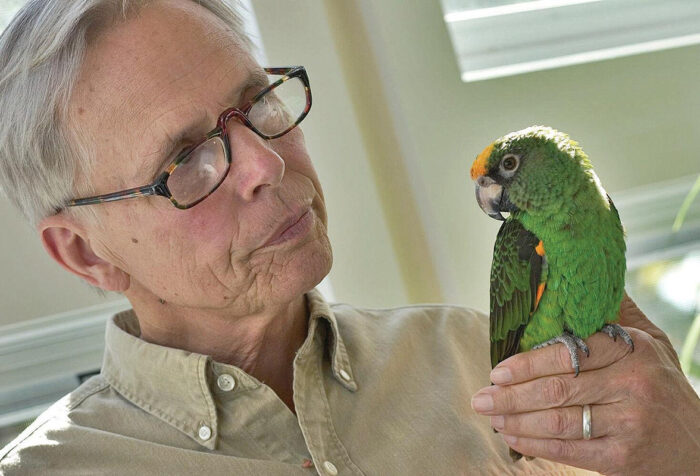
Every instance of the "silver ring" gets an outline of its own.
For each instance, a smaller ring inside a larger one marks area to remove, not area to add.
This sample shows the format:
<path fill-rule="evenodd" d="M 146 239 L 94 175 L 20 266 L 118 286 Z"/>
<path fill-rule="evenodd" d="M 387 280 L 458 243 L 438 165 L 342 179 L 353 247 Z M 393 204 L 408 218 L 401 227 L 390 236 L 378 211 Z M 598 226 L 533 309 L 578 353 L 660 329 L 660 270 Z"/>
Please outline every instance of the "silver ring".
<path fill-rule="evenodd" d="M 591 405 L 585 404 L 583 407 L 583 415 L 582 419 L 583 431 L 583 437 L 586 441 L 591 439 L 592 431 L 591 408 Z"/>

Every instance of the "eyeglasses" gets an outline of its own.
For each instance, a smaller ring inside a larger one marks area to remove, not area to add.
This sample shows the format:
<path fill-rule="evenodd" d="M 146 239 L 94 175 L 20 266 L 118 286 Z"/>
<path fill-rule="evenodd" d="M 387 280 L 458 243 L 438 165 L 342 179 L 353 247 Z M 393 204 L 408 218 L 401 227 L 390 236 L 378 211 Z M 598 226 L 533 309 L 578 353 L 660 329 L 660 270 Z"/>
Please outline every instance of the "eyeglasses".
<path fill-rule="evenodd" d="M 282 75 L 282 77 L 260 91 L 246 104 L 240 108 L 232 107 L 224 111 L 217 120 L 217 127 L 193 145 L 180 152 L 164 171 L 151 184 L 103 195 L 70 200 L 65 206 L 70 207 L 88 205 L 153 195 L 159 195 L 168 198 L 174 206 L 180 209 L 188 209 L 199 203 L 214 192 L 225 179 L 229 171 L 232 159 L 231 146 L 235 147 L 235 141 L 231 140 L 232 121 L 237 120 L 264 139 L 274 139 L 285 135 L 297 126 L 307 115 L 311 106 L 311 94 L 308 76 L 304 66 L 263 68 L 268 75 Z"/>

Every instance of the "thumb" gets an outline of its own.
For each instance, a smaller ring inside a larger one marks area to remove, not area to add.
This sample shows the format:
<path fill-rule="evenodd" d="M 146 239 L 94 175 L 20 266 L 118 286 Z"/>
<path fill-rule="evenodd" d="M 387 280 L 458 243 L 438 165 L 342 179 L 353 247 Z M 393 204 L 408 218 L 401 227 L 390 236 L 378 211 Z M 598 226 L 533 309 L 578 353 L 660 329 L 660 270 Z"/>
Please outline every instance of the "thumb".
<path fill-rule="evenodd" d="M 656 339 L 664 341 L 672 349 L 672 345 L 666 334 L 659 328 L 652 323 L 625 291 L 620 307 L 619 317 L 620 316 L 619 324 L 623 326 L 632 327 L 642 330 L 646 332 Z"/>

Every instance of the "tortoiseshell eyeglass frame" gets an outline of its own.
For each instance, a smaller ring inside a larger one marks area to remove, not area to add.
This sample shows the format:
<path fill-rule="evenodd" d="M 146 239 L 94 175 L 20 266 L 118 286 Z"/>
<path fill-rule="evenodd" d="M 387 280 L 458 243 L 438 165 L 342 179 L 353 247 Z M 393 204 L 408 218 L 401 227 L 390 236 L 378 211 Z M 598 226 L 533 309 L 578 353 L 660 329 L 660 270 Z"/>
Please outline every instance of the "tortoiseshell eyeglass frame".
<path fill-rule="evenodd" d="M 234 117 L 238 118 L 240 122 L 264 139 L 274 139 L 285 135 L 297 126 L 307 115 L 311 107 L 311 94 L 309 81 L 307 73 L 303 66 L 291 67 L 268 67 L 263 69 L 267 74 L 283 76 L 259 92 L 248 102 L 240 108 L 232 107 L 228 108 L 219 116 L 216 127 L 208 133 L 200 140 L 181 152 L 159 176 L 151 184 L 107 194 L 70 200 L 65 206 L 69 207 L 95 204 L 154 195 L 159 195 L 168 198 L 174 206 L 180 209 L 187 209 L 196 205 L 213 193 L 227 177 L 231 163 L 231 153 L 228 132 L 226 126 L 227 121 Z M 168 179 L 179 166 L 186 162 L 191 152 L 195 150 L 198 146 L 215 137 L 220 137 L 224 144 L 227 164 L 226 169 L 221 178 L 206 195 L 191 203 L 181 204 L 175 200 L 167 186 Z M 299 78 L 304 85 L 306 96 L 306 102 L 304 110 L 294 123 L 285 130 L 274 135 L 267 135 L 258 130 L 250 121 L 247 115 L 253 105 L 280 85 L 292 78 Z"/>

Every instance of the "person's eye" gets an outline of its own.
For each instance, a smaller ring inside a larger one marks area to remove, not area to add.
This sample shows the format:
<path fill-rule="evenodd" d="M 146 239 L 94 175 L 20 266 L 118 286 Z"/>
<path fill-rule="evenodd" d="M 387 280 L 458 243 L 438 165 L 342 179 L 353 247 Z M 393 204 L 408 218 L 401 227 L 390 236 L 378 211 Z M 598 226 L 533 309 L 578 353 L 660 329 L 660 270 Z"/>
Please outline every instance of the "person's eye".
<path fill-rule="evenodd" d="M 253 100 L 258 94 L 264 90 L 268 86 L 258 85 L 250 86 L 247 88 L 241 98 L 240 102 L 239 107 L 243 107 Z"/>
<path fill-rule="evenodd" d="M 189 146 L 184 146 L 180 151 L 175 154 L 174 153 L 173 159 L 178 158 L 187 153 L 193 150 L 192 145 L 187 145 Z"/>
<path fill-rule="evenodd" d="M 168 169 L 176 159 L 180 157 L 187 151 L 191 150 L 191 144 L 175 150 L 179 150 L 167 156 L 157 168 L 152 180 L 156 180 L 162 173 L 168 170 Z"/>

